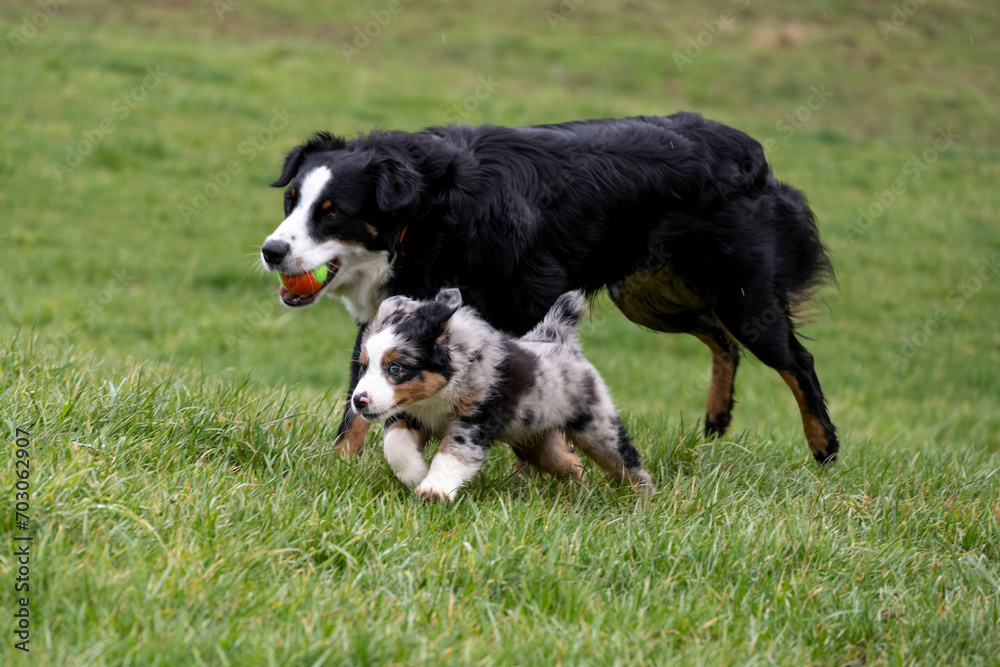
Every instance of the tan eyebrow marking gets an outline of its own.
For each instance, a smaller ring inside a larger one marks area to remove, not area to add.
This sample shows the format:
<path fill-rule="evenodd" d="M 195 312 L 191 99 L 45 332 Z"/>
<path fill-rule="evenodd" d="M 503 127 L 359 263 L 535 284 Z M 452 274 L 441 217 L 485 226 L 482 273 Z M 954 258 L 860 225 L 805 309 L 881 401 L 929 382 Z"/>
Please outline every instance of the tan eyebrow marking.
<path fill-rule="evenodd" d="M 331 207 L 332 206 L 332 202 L 328 200 L 322 204 L 322 208 L 325 210 Z"/>
<path fill-rule="evenodd" d="M 362 366 L 363 366 L 367 365 L 368 361 L 368 357 L 367 352 L 366 350 L 362 350 L 360 357 L 360 362 Z"/>
<path fill-rule="evenodd" d="M 394 391 L 394 399 L 399 406 L 408 405 L 430 397 L 437 393 L 447 384 L 447 380 L 442 375 L 428 371 L 423 373 L 417 378 L 395 386 Z"/>
<path fill-rule="evenodd" d="M 366 228 L 371 236 L 377 238 L 378 236 L 378 231 L 373 225 L 369 223 L 365 223 Z"/>

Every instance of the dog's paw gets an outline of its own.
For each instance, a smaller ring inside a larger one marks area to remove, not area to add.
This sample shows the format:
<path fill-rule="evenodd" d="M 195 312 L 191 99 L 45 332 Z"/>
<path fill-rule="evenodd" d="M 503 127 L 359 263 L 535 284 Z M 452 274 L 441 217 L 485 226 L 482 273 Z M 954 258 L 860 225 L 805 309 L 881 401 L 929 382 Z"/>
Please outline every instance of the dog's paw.
<path fill-rule="evenodd" d="M 421 460 L 417 460 L 411 465 L 394 470 L 396 476 L 407 488 L 412 490 L 422 482 L 426 477 L 428 473 L 428 465 Z"/>
<path fill-rule="evenodd" d="M 455 495 L 454 491 L 449 492 L 448 490 L 440 486 L 425 481 L 417 485 L 413 492 L 425 502 L 448 501 L 454 500 Z"/>
<path fill-rule="evenodd" d="M 656 494 L 656 489 L 649 472 L 643 469 L 638 472 L 633 474 L 632 482 L 635 489 L 638 492 L 642 495 L 648 497 L 652 497 Z"/>

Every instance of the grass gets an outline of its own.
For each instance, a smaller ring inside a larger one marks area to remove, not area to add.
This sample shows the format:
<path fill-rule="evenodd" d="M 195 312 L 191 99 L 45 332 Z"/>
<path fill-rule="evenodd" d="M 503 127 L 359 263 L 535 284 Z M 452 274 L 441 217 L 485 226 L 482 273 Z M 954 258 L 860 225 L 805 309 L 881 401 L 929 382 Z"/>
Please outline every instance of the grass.
<path fill-rule="evenodd" d="M 349 63 L 339 48 L 388 4 L 241 3 L 220 17 L 210 2 L 194 6 L 67 3 L 33 36 L 2 55 L 0 232 L 9 287 L 0 296 L 0 422 L 32 430 L 32 652 L 24 657 L 5 633 L 0 661 L 71 665 L 158 664 L 526 663 L 839 664 L 923 663 L 996 664 L 1000 649 L 1000 415 L 1000 337 L 993 322 L 1000 293 L 998 95 L 999 9 L 957 2 L 927 2 L 884 39 L 877 22 L 891 20 L 892 6 L 813 2 L 706 5 L 685 0 L 667 7 L 613 2 L 562 5 L 566 21 L 549 22 L 561 5 L 407 3 Z M 708 353 L 697 340 L 642 332 L 602 300 L 583 330 L 585 348 L 610 385 L 660 488 L 649 502 L 610 484 L 592 467 L 584 485 L 511 476 L 512 457 L 500 449 L 455 506 L 424 506 L 400 488 L 374 446 L 349 463 L 331 451 L 354 323 L 335 302 L 293 313 L 276 304 L 276 280 L 255 268 L 255 250 L 280 218 L 279 194 L 268 189 L 285 151 L 317 128 L 347 133 L 376 126 L 416 129 L 467 114 L 465 121 L 519 124 L 694 108 L 765 140 L 777 176 L 808 192 L 838 271 L 839 287 L 823 290 L 819 319 L 806 330 L 845 450 L 835 470 L 817 471 L 805 447 L 794 401 L 776 374 L 752 360 L 741 365 L 733 434 L 712 443 L 698 433 L 708 381 Z M 6 49 L 38 6 L 0 8 Z M 4 608 L 13 608 L 12 558 L 4 548 L 0 561 Z M 701 39 L 702 51 L 680 69 L 674 57 Z M 77 167 L 54 173 L 83 142 L 88 150 Z M 718 36 L 708 30 L 728 7 L 736 12 Z M 0 486 L 13 488 L 13 463 L 0 466 Z M 496 83 L 484 100 L 474 96 L 482 78 Z M 879 210 L 895 180 L 907 188 Z M 140 89 L 149 67 L 167 74 Z"/>

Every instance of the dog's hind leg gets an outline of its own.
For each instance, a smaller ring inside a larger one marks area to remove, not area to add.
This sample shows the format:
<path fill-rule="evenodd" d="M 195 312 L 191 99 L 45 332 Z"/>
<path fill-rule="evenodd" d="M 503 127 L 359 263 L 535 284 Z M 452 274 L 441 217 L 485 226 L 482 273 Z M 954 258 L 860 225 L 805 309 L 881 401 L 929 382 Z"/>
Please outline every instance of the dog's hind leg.
<path fill-rule="evenodd" d="M 610 474 L 618 482 L 630 481 L 635 489 L 650 496 L 656 492 L 649 472 L 642 467 L 640 455 L 631 442 L 629 433 L 611 405 L 611 410 L 598 410 L 591 414 L 589 420 L 585 417 L 578 417 L 568 426 L 567 434 L 576 447 Z"/>
<path fill-rule="evenodd" d="M 796 360 L 796 366 L 790 370 L 779 372 L 792 391 L 798 403 L 808 444 L 817 462 L 821 464 L 830 464 L 836 461 L 840 445 L 835 428 L 828 414 L 825 398 L 823 394 L 814 368 L 813 357 L 792 334 L 790 345 L 793 349 Z"/>
<path fill-rule="evenodd" d="M 610 286 L 608 295 L 628 319 L 642 326 L 666 333 L 691 333 L 707 345 L 712 353 L 712 374 L 706 409 L 705 435 L 710 437 L 724 434 L 730 424 L 733 405 L 734 383 L 740 355 L 740 347 L 712 315 L 703 298 L 692 291 L 683 280 L 679 279 L 669 264 L 656 271 L 640 271 Z"/>
<path fill-rule="evenodd" d="M 556 476 L 568 476 L 578 481 L 583 481 L 583 467 L 571 444 L 567 442 L 563 435 L 557 431 L 553 431 L 526 443 L 511 444 L 518 458 L 517 471 L 529 464 L 537 468 L 541 471 Z"/>
<path fill-rule="evenodd" d="M 695 336 L 709 347 L 712 353 L 712 368 L 711 381 L 707 401 L 705 432 L 706 437 L 722 436 L 727 430 L 731 421 L 734 402 L 734 385 L 736 372 L 740 356 L 740 347 L 720 327 L 709 333 L 696 333 Z"/>
<path fill-rule="evenodd" d="M 823 465 L 836 461 L 839 445 L 836 429 L 830 418 L 811 355 L 796 337 L 788 306 L 774 294 L 766 297 L 751 298 L 749 293 L 740 297 L 720 300 L 717 312 L 721 321 L 745 347 L 764 363 L 777 371 L 792 390 L 801 413 L 807 443 L 816 461 Z"/>

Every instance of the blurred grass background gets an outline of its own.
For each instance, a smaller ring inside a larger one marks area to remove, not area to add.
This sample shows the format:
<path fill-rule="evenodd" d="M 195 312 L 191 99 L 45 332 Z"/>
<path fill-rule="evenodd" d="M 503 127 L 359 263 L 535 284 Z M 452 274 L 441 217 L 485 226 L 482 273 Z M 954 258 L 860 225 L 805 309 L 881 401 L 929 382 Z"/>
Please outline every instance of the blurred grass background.
<path fill-rule="evenodd" d="M 0 240 L 6 289 L 0 295 L 4 421 L 12 431 L 23 419 L 49 430 L 37 441 L 56 448 L 41 469 L 57 471 L 72 440 L 130 442 L 114 424 L 65 406 L 87 404 L 100 415 L 109 392 L 145 368 L 166 384 L 208 382 L 202 411 L 213 401 L 234 400 L 233 410 L 277 394 L 300 408 L 277 414 L 306 420 L 306 439 L 287 442 L 341 475 L 305 480 L 316 487 L 359 482 L 330 452 L 330 433 L 344 387 L 354 324 L 337 301 L 294 312 L 278 305 L 276 279 L 260 270 L 256 249 L 282 218 L 280 193 L 269 188 L 287 151 L 317 129 L 349 134 L 380 127 L 411 130 L 452 121 L 522 125 L 582 118 L 695 110 L 746 131 L 766 144 L 776 175 L 808 193 L 838 273 L 839 286 L 823 289 L 819 318 L 805 330 L 844 445 L 844 466 L 860 485 L 884 462 L 932 456 L 923 475 L 950 468 L 934 457 L 959 457 L 987 480 L 979 514 L 995 530 L 996 468 L 1000 447 L 998 306 L 1000 302 L 999 81 L 1000 5 L 952 0 L 903 5 L 886 2 L 557 2 L 360 2 L 95 2 L 58 4 L 50 17 L 35 2 L 5 3 L 0 9 L 5 44 L 0 53 Z M 702 419 L 709 376 L 709 352 L 695 339 L 642 332 L 602 300 L 583 333 L 586 349 L 655 459 L 682 445 Z M 740 366 L 733 437 L 743 446 L 812 476 L 795 403 L 777 375 L 753 360 Z M 372 448 L 357 469 L 380 489 L 395 489 Z M 167 401 L 178 416 L 149 418 L 166 446 L 172 423 L 189 413 Z M 180 471 L 192 461 L 184 449 L 169 453 Z M 233 470 L 222 465 L 212 478 L 225 489 Z M 978 602 L 996 618 L 996 590 Z M 777 656 L 805 656 L 802 640 Z M 211 429 L 183 431 L 196 445 L 201 435 Z M 150 475 L 155 458 L 135 463 Z M 73 655 L 71 640 L 52 655 Z M 84 550 L 78 564 L 101 558 Z M 887 198 L 895 180 L 906 189 Z M 733 464 L 738 448 L 718 458 Z"/>

